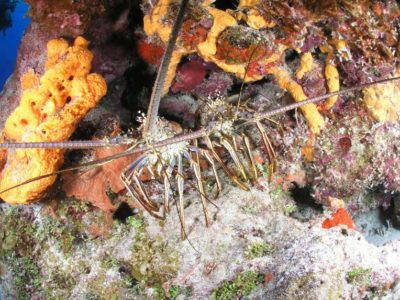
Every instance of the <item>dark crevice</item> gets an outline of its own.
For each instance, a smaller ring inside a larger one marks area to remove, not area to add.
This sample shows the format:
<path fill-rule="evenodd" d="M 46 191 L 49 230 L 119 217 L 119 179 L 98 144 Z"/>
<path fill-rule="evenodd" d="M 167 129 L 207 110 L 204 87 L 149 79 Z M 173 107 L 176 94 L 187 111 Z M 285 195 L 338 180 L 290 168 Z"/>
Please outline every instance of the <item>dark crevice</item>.
<path fill-rule="evenodd" d="M 307 186 L 301 187 L 297 184 L 293 183 L 294 187 L 290 189 L 291 198 L 292 197 L 294 201 L 298 204 L 304 204 L 318 210 L 322 210 L 322 205 L 315 202 L 315 200 L 313 196 L 312 195 L 312 190 L 311 186 Z"/>
<path fill-rule="evenodd" d="M 381 203 L 381 206 L 372 209 L 368 211 L 364 211 L 357 214 L 354 218 L 354 222 L 358 230 L 363 234 L 367 241 L 375 245 L 380 246 L 385 244 L 391 241 L 400 239 L 400 194 L 398 193 L 392 194 L 376 192 L 376 191 L 365 197 L 372 197 L 372 203 Z M 371 201 L 367 198 L 363 201 Z"/>
<path fill-rule="evenodd" d="M 400 193 L 395 193 L 392 198 L 391 201 L 391 206 L 388 213 L 389 213 L 390 219 L 393 225 L 396 229 L 400 230 Z"/>
<path fill-rule="evenodd" d="M 290 69 L 294 72 L 296 70 L 300 67 L 300 56 L 296 51 L 292 49 L 289 49 L 285 51 L 285 62 Z"/>
<path fill-rule="evenodd" d="M 315 218 L 315 217 L 323 212 L 323 206 L 315 202 L 315 200 L 312 195 L 312 190 L 311 186 L 301 187 L 295 183 L 293 183 L 293 188 L 290 189 L 290 194 L 293 199 L 296 203 L 297 207 L 297 211 L 291 214 L 292 217 L 300 221 L 305 222 Z"/>
<path fill-rule="evenodd" d="M 125 223 L 127 218 L 135 215 L 134 210 L 125 202 L 121 202 L 121 203 L 115 212 L 114 211 L 113 218 L 114 220 L 118 220 L 122 222 L 123 223 Z"/>
<path fill-rule="evenodd" d="M 232 10 L 236 10 L 239 1 L 220 0 L 219 0 L 216 0 L 214 3 L 215 8 L 225 11 L 229 9 Z"/>

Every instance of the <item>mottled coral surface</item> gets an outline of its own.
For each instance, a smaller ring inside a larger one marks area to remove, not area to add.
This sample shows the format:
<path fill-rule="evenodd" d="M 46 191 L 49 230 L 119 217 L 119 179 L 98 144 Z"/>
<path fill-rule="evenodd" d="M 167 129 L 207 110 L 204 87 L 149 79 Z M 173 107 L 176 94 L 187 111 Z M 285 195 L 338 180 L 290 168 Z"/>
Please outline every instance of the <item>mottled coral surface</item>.
<path fill-rule="evenodd" d="M 209 1 L 200 1 L 200 8 L 189 6 L 184 24 L 194 24 L 190 27 L 184 26 L 168 74 L 164 93 L 172 82 L 178 62 L 183 56 L 195 52 L 206 61 L 211 61 L 225 71 L 231 73 L 245 81 L 258 80 L 269 74 L 274 76 L 279 86 L 290 92 L 295 101 L 305 100 L 313 91 L 308 78 L 311 72 L 317 73 L 321 83 L 329 92 L 338 91 L 342 81 L 345 85 L 386 77 L 395 70 L 393 64 L 397 59 L 398 33 L 396 29 L 398 25 L 399 8 L 397 3 L 393 1 L 382 3 L 357 3 L 330 1 L 323 4 L 311 1 L 302 1 L 298 0 L 290 3 L 279 1 L 241 1 L 237 9 L 221 10 L 212 6 Z M 175 16 L 178 1 L 160 0 L 154 8 L 148 11 L 144 19 L 144 29 L 150 41 L 160 39 L 165 43 L 171 30 L 172 21 Z M 301 108 L 312 132 L 318 134 L 326 125 L 315 104 L 309 104 Z M 287 50 L 294 50 L 301 58 L 301 64 L 295 72 L 288 71 L 286 59 Z M 189 44 L 191 30 L 195 31 L 196 25 L 202 28 L 202 37 L 206 32 L 206 38 Z M 195 72 L 196 66 L 191 71 L 186 65 L 185 69 L 180 68 L 178 72 L 178 81 L 173 86 L 173 90 L 177 91 L 177 85 L 186 72 L 188 77 Z M 322 112 L 334 107 L 338 97 L 330 97 L 319 109 Z M 199 14 L 208 20 L 206 27 L 199 19 Z M 319 66 L 322 60 L 326 60 L 323 67 Z"/>

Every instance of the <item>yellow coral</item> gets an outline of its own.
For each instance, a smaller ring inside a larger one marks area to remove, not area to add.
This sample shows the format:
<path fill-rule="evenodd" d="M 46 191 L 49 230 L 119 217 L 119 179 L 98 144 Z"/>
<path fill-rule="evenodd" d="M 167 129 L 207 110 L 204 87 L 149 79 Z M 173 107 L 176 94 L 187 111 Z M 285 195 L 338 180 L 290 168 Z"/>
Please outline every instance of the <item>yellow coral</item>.
<path fill-rule="evenodd" d="M 147 35 L 150 36 L 157 34 L 164 43 L 167 43 L 172 30 L 172 26 L 163 22 L 163 18 L 167 13 L 170 0 L 160 0 L 153 9 L 151 15 L 144 15 L 144 30 Z M 173 51 L 166 75 L 165 83 L 163 88 L 162 95 L 165 95 L 168 91 L 171 85 L 176 73 L 176 69 L 183 56 L 191 53 L 191 50 L 176 46 L 174 51 Z"/>
<path fill-rule="evenodd" d="M 22 79 L 23 93 L 20 104 L 7 120 L 3 132 L 4 139 L 23 142 L 60 141 L 68 139 L 75 129 L 79 121 L 106 94 L 106 84 L 103 78 L 97 74 L 89 74 L 93 55 L 87 48 L 89 43 L 79 36 L 72 47 L 68 47 L 67 42 L 61 39 L 49 41 L 48 46 L 49 55 L 45 72 L 38 84 L 36 75 L 30 70 Z M 4 190 L 34 177 L 54 172 L 63 164 L 63 151 L 56 149 L 34 149 L 22 150 L 9 150 L 6 162 L 0 177 L 0 190 Z M 14 204 L 24 204 L 38 199 L 57 178 L 53 176 L 30 183 L 1 194 L 0 197 L 7 202 Z"/>
<path fill-rule="evenodd" d="M 325 76 L 327 83 L 329 93 L 330 92 L 334 92 L 339 91 L 340 87 L 340 83 L 338 70 L 337 70 L 336 66 L 329 62 L 327 62 L 325 68 Z M 338 96 L 332 96 L 327 99 L 321 106 L 321 110 L 327 110 L 331 108 L 336 102 L 338 98 Z"/>
<path fill-rule="evenodd" d="M 271 28 L 275 26 L 276 24 L 273 22 L 269 22 L 271 23 L 266 22 L 264 18 L 262 17 L 258 11 L 254 9 L 250 9 L 248 13 L 247 14 L 246 22 L 251 28 L 259 30 L 260 29 L 267 28 Z"/>
<path fill-rule="evenodd" d="M 305 74 L 306 73 L 314 69 L 314 63 L 313 58 L 311 52 L 305 52 L 301 57 L 300 62 L 300 66 L 298 70 L 296 72 L 296 78 L 298 79 L 302 79 Z"/>
<path fill-rule="evenodd" d="M 170 34 L 172 30 L 171 25 L 163 24 L 162 19 L 166 14 L 169 6 L 170 0 L 160 0 L 154 7 L 152 11 L 151 15 L 145 15 L 143 20 L 144 22 L 144 30 L 148 36 L 153 35 L 157 33 L 158 35 L 164 43 L 168 42 Z"/>
<path fill-rule="evenodd" d="M 350 59 L 350 51 L 347 47 L 347 43 L 346 41 L 342 39 L 337 39 L 339 40 L 335 40 L 331 41 L 335 48 L 342 58 L 343 59 Z"/>
<path fill-rule="evenodd" d="M 265 77 L 261 74 L 247 74 L 245 77 L 247 62 L 238 64 L 227 63 L 224 61 L 216 58 L 215 55 L 217 51 L 217 40 L 221 33 L 226 29 L 237 24 L 237 21 L 229 14 L 220 10 L 212 8 L 208 8 L 208 12 L 213 16 L 214 21 L 213 25 L 208 34 L 206 41 L 198 45 L 198 51 L 202 58 L 208 61 L 212 61 L 222 69 L 227 72 L 235 74 L 239 78 L 245 78 L 245 83 L 246 82 L 259 80 Z M 262 61 L 259 61 L 260 65 L 266 65 L 280 60 L 282 54 L 286 48 L 284 45 L 279 45 L 276 51 Z"/>
<path fill-rule="evenodd" d="M 399 119 L 400 109 L 400 85 L 396 82 L 391 82 L 383 84 L 376 85 L 363 89 L 363 103 L 366 108 L 371 115 L 378 121 L 383 122 L 388 121 L 395 122 Z"/>
<path fill-rule="evenodd" d="M 259 30 L 265 28 L 271 28 L 277 25 L 273 22 L 268 22 L 261 16 L 259 11 L 255 9 L 252 8 L 244 10 L 240 10 L 236 12 L 232 12 L 232 13 L 235 17 L 237 21 L 245 21 L 248 25 L 250 27 L 254 29 Z"/>
<path fill-rule="evenodd" d="M 213 17 L 213 25 L 208 33 L 206 41 L 198 45 L 198 51 L 205 59 L 209 60 L 213 59 L 217 51 L 217 40 L 220 34 L 228 27 L 236 25 L 236 20 L 229 14 L 223 11 L 209 7 L 208 11 Z"/>
<path fill-rule="evenodd" d="M 291 79 L 290 75 L 287 71 L 280 68 L 273 68 L 270 73 L 275 76 L 279 86 L 283 89 L 288 90 L 296 102 L 302 101 L 308 99 L 302 88 L 298 83 Z M 320 130 L 324 127 L 325 123 L 322 116 L 319 113 L 316 104 L 308 104 L 300 107 L 303 114 L 308 123 L 311 132 L 315 134 L 319 134 Z"/>
<path fill-rule="evenodd" d="M 175 77 L 177 67 L 185 53 L 178 51 L 173 51 L 168 68 L 166 75 L 165 81 L 162 93 L 162 95 L 164 95 L 169 92 L 168 91 Z"/>
<path fill-rule="evenodd" d="M 331 46 L 327 45 L 320 46 L 321 52 L 327 53 L 327 56 L 325 64 L 325 76 L 327 83 L 329 93 L 330 92 L 334 92 L 339 91 L 340 87 L 340 82 L 339 73 L 336 67 L 333 62 L 334 54 L 334 50 Z M 339 96 L 333 96 L 325 100 L 323 104 L 320 106 L 320 110 L 324 111 L 328 110 L 333 107 L 337 100 Z M 335 46 L 337 50 L 343 49 L 346 45 L 343 40 L 340 40 L 332 42 Z"/>
<path fill-rule="evenodd" d="M 244 13 L 243 13 L 240 18 L 246 21 L 246 22 L 251 28 L 259 30 L 260 29 L 267 28 L 271 28 L 277 25 L 276 24 L 276 23 L 272 21 L 268 22 L 263 18 L 258 10 L 253 7 L 256 7 L 260 2 L 260 0 L 240 0 L 238 7 L 238 9 L 242 9 L 245 8 L 248 10 L 245 15 Z"/>
<path fill-rule="evenodd" d="M 260 3 L 260 0 L 240 0 L 238 7 L 240 8 L 247 7 L 253 7 Z"/>

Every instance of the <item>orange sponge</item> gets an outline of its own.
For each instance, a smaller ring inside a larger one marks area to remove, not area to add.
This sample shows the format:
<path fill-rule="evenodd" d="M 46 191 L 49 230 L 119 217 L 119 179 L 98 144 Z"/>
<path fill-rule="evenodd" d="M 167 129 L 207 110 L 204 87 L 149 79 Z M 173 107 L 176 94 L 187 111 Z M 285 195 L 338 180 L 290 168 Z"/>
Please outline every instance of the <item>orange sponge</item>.
<path fill-rule="evenodd" d="M 49 40 L 47 47 L 48 57 L 45 74 L 39 80 L 39 76 L 32 71 L 25 74 L 21 80 L 23 92 L 20 104 L 7 120 L 3 132 L 3 139 L 23 142 L 54 141 L 62 141 L 68 139 L 75 129 L 78 123 L 86 114 L 105 94 L 107 89 L 105 80 L 99 74 L 89 74 L 93 55 L 88 49 L 88 41 L 81 37 L 77 37 L 70 48 L 64 39 Z M 16 185 L 29 179 L 56 171 L 63 164 L 63 150 L 54 149 L 31 149 L 25 150 L 19 149 L 8 151 L 0 177 L 0 191 Z M 38 199 L 55 180 L 57 176 L 53 176 L 33 182 L 0 194 L 1 198 L 8 203 L 17 204 L 25 204 Z"/>

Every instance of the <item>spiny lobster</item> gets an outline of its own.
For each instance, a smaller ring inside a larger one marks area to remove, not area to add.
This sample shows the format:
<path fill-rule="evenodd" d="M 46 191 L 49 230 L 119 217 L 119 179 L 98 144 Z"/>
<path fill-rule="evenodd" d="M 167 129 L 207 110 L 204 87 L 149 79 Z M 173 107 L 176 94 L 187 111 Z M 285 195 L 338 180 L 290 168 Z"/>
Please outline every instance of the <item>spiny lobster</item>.
<path fill-rule="evenodd" d="M 400 79 L 396 77 L 364 84 L 330 93 L 264 112 L 249 113 L 240 101 L 240 96 L 237 104 L 233 105 L 220 98 L 211 100 L 200 108 L 200 129 L 193 131 L 178 132 L 172 128 L 167 121 L 158 117 L 158 111 L 167 70 L 183 19 L 188 0 L 181 0 L 180 7 L 165 53 L 162 59 L 152 93 L 147 115 L 143 119 L 143 123 L 140 129 L 142 137 L 138 139 L 128 138 L 122 136 L 94 141 L 72 141 L 21 143 L 7 142 L 0 144 L 0 148 L 46 148 L 79 149 L 127 145 L 128 149 L 114 155 L 30 179 L 0 192 L 0 194 L 31 182 L 68 171 L 76 170 L 81 168 L 100 165 L 122 157 L 140 153 L 141 155 L 130 164 L 121 175 L 121 179 L 130 195 L 137 200 L 150 215 L 163 220 L 170 209 L 170 197 L 175 194 L 175 189 L 170 188 L 172 181 L 176 183 L 177 198 L 176 205 L 182 228 L 182 238 L 186 238 L 184 212 L 184 184 L 187 164 L 195 176 L 196 188 L 200 195 L 206 226 L 210 224 L 207 206 L 207 202 L 211 202 L 208 198 L 203 182 L 201 160 L 205 161 L 210 165 L 216 184 L 216 198 L 222 189 L 222 184 L 218 174 L 218 163 L 232 181 L 242 189 L 248 190 L 247 179 L 258 177 L 257 167 L 254 161 L 250 138 L 246 135 L 245 130 L 248 125 L 254 124 L 260 134 L 269 162 L 269 175 L 276 170 L 275 152 L 268 137 L 267 131 L 261 121 L 273 116 L 295 109 L 309 103 L 314 103 L 338 95 L 362 89 L 369 86 Z M 151 174 L 152 178 L 163 183 L 164 187 L 164 198 L 163 205 L 151 198 L 141 178 L 141 174 L 146 170 Z M 237 170 L 233 171 L 223 160 L 217 148 L 224 148 L 232 159 L 234 165 Z"/>

